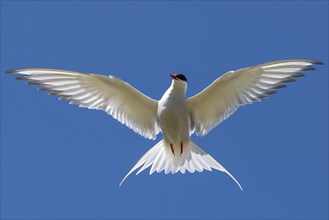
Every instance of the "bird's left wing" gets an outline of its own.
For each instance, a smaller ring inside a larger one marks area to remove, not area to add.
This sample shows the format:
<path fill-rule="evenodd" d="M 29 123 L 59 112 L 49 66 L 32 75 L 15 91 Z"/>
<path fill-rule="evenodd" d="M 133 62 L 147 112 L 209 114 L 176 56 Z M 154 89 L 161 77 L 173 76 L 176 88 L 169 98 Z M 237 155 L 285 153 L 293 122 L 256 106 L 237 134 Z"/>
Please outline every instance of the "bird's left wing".
<path fill-rule="evenodd" d="M 315 69 L 310 65 L 318 64 L 322 64 L 321 62 L 312 60 L 284 60 L 273 62 L 229 72 L 220 77 L 205 89 L 198 94 L 186 100 L 191 117 L 191 133 L 195 133 L 198 135 L 204 135 L 227 118 L 242 105 L 248 104 L 266 97 L 270 94 L 276 93 L 276 89 L 286 87 L 285 83 L 295 81 L 295 77 L 305 76 L 300 71 Z"/>
<path fill-rule="evenodd" d="M 157 101 L 146 96 L 127 83 L 115 77 L 111 76 L 107 77 L 102 75 L 83 73 L 65 70 L 56 69 L 34 68 L 28 68 L 24 69 L 16 69 L 7 71 L 6 73 L 15 73 L 24 75 L 15 79 L 29 80 L 28 84 L 34 84 L 43 86 L 39 89 L 47 91 L 52 95 L 57 95 L 62 99 L 70 101 L 71 104 L 77 104 L 81 107 L 85 107 L 91 109 L 103 110 L 119 121 L 127 126 L 139 134 L 150 139 L 155 139 L 160 130 L 157 121 Z"/>

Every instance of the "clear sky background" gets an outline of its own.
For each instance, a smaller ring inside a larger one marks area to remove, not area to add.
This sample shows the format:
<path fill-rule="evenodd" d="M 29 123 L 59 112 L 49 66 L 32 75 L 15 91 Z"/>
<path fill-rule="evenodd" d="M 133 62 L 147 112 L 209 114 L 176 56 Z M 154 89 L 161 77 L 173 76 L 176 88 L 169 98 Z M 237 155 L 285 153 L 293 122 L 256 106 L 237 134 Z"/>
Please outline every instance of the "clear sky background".
<path fill-rule="evenodd" d="M 328 219 L 328 1 L 179 1 L 159 2 L 141 1 L 1 1 L 1 219 L 109 219 L 113 218 L 160 219 Z M 118 76 L 152 98 L 159 99 L 171 83 L 168 73 L 181 72 L 187 76 L 189 83 L 187 97 L 196 94 L 225 72 L 266 62 L 291 58 L 300 58 L 321 60 L 326 63 L 313 71 L 308 71 L 306 76 L 262 102 L 240 108 L 236 113 L 205 137 L 191 137 L 195 141 L 228 169 L 239 181 L 244 189 L 243 193 L 227 174 L 217 171 L 180 175 L 157 174 L 149 176 L 148 171 L 136 176 L 131 174 L 122 187 L 117 187 L 126 173 L 146 151 L 161 139 L 161 134 L 155 142 L 144 139 L 103 112 L 79 108 L 37 91 L 35 86 L 30 86 L 21 81 L 15 81 L 14 76 L 2 74 L 5 70 L 26 67 L 40 67 L 59 68 Z"/>

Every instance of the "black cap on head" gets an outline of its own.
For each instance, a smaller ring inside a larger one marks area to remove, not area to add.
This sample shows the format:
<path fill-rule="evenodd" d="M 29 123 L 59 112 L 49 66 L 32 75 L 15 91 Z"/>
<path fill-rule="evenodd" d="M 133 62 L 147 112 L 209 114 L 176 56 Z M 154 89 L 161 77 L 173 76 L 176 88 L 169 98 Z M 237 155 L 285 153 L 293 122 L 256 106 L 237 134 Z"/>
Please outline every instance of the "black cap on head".
<path fill-rule="evenodd" d="M 187 82 L 187 78 L 182 74 L 174 74 L 176 80 L 177 78 L 178 80 Z"/>
<path fill-rule="evenodd" d="M 175 80 L 183 81 L 187 82 L 187 78 L 182 74 L 178 74 L 180 73 L 176 74 L 169 74 L 170 77 Z"/>
<path fill-rule="evenodd" d="M 182 74 L 177 74 L 176 77 L 182 81 L 186 81 L 187 83 L 187 78 Z"/>

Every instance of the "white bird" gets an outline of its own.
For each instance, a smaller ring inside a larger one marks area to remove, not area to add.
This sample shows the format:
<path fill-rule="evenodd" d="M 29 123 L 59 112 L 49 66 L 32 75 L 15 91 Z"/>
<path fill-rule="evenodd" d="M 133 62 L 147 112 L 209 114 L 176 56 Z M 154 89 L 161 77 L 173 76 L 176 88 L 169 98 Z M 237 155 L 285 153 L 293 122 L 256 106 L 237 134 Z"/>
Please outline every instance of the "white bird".
<path fill-rule="evenodd" d="M 24 75 L 15 78 L 21 80 L 29 80 L 28 84 L 42 85 L 39 89 L 47 91 L 52 95 L 56 95 L 65 100 L 69 100 L 71 104 L 77 104 L 82 107 L 104 111 L 142 136 L 149 139 L 155 139 L 159 132 L 163 132 L 163 139 L 142 156 L 140 160 L 136 163 L 123 179 L 120 184 L 133 172 L 139 168 L 136 175 L 151 166 L 150 174 L 164 171 L 165 174 L 179 172 L 183 173 L 215 169 L 226 173 L 242 188 L 238 181 L 220 164 L 212 157 L 193 142 L 189 137 L 194 133 L 199 136 L 204 136 L 215 127 L 237 110 L 240 106 L 254 102 L 266 97 L 270 94 L 276 93 L 276 89 L 286 87 L 285 83 L 295 81 L 295 77 L 305 76 L 300 71 L 315 69 L 311 65 L 323 63 L 319 61 L 298 59 L 272 62 L 235 71 L 230 71 L 218 78 L 205 89 L 196 95 L 186 99 L 187 79 L 183 74 L 170 74 L 172 81 L 170 86 L 159 101 L 149 98 L 125 82 L 113 76 L 108 76 L 56 69 L 40 68 L 30 68 L 9 70 L 5 73 L 15 73 Z"/>

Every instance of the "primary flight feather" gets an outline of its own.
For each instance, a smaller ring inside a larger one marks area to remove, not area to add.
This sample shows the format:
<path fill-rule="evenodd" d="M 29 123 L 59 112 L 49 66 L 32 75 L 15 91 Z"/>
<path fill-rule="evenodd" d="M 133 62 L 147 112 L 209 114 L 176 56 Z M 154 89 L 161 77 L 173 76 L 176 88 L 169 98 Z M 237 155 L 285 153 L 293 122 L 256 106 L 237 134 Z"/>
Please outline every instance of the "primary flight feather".
<path fill-rule="evenodd" d="M 91 109 L 96 109 L 104 111 L 142 136 L 149 139 L 155 139 L 159 132 L 163 132 L 163 139 L 148 151 L 125 176 L 120 184 L 133 172 L 139 168 L 137 174 L 151 166 L 150 173 L 156 172 L 175 173 L 180 172 L 182 173 L 216 169 L 226 173 L 242 188 L 238 181 L 220 164 L 212 157 L 193 142 L 189 137 L 194 133 L 202 136 L 206 134 L 237 110 L 240 106 L 254 102 L 266 97 L 270 94 L 276 93 L 276 89 L 286 87 L 285 83 L 295 81 L 294 78 L 304 76 L 301 72 L 305 70 L 313 70 L 312 65 L 323 63 L 313 60 L 307 60 L 297 59 L 295 60 L 285 60 L 267 63 L 260 65 L 228 72 L 217 79 L 201 92 L 194 96 L 186 99 L 187 79 L 183 74 L 170 74 L 172 81 L 170 86 L 159 101 L 153 99 L 146 96 L 127 83 L 113 76 L 106 76 L 65 70 L 44 68 L 31 68 L 10 70 L 5 73 L 22 74 L 15 79 L 28 80 L 28 84 L 35 84 L 41 86 L 40 90 L 44 90 L 74 104 Z"/>

